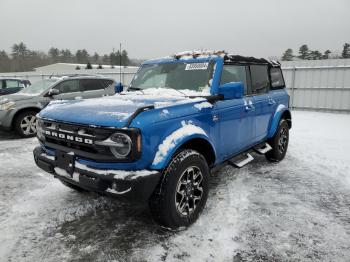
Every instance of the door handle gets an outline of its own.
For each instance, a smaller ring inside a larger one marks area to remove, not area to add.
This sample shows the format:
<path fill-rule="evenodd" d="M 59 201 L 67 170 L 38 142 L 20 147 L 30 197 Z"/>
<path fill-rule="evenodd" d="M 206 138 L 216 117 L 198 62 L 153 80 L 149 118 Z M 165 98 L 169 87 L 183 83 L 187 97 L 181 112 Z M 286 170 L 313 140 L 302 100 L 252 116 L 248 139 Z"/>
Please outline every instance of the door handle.
<path fill-rule="evenodd" d="M 269 97 L 268 102 L 269 105 L 273 105 L 276 104 L 276 101 L 273 99 Z"/>
<path fill-rule="evenodd" d="M 255 108 L 252 101 L 245 101 L 244 105 L 245 103 L 245 110 L 248 111 L 255 111 Z"/>

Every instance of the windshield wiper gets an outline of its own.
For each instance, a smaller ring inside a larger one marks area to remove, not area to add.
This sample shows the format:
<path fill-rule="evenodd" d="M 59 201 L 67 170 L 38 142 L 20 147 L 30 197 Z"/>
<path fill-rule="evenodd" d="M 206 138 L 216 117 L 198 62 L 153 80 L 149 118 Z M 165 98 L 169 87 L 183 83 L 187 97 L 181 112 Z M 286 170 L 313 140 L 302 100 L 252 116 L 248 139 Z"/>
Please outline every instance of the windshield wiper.
<path fill-rule="evenodd" d="M 179 90 L 175 89 L 172 89 L 180 93 L 186 97 L 187 97 L 189 96 L 185 93 Z"/>
<path fill-rule="evenodd" d="M 141 88 L 133 87 L 129 87 L 128 90 L 129 92 L 129 90 L 134 91 L 141 91 L 143 95 L 144 94 L 145 94 L 143 90 Z"/>

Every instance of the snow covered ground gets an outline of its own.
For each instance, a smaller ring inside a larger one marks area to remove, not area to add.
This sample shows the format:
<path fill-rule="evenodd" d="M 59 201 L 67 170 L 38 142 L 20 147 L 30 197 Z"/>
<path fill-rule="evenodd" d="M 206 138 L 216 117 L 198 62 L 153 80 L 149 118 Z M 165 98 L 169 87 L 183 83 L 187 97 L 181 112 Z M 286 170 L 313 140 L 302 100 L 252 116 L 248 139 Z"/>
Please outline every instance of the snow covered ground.
<path fill-rule="evenodd" d="M 350 147 L 350 115 L 306 112 L 294 112 L 289 151 L 285 160 L 277 164 L 267 163 L 263 157 L 240 170 L 227 166 L 213 175 L 208 203 L 199 220 L 187 230 L 176 232 L 169 232 L 154 224 L 145 206 L 134 206 L 92 193 L 79 193 L 63 186 L 56 180 L 36 167 L 33 161 L 32 150 L 37 143 L 35 139 L 17 140 L 11 135 L 0 133 L 0 261 L 185 261 L 349 261 L 350 253 L 350 155 L 348 151 Z"/>

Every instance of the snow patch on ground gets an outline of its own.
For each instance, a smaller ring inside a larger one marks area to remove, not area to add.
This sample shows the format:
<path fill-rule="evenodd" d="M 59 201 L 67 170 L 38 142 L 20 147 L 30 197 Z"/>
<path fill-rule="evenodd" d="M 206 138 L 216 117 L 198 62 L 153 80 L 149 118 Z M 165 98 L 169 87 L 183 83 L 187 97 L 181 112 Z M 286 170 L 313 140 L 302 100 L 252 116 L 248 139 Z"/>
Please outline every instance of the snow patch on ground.
<path fill-rule="evenodd" d="M 62 185 L 57 179 L 37 168 L 33 160 L 32 150 L 38 144 L 36 139 L 18 139 L 12 136 L 0 135 L 0 261 L 155 261 L 345 261 L 349 261 L 350 228 L 349 224 L 350 210 L 350 155 L 348 151 L 350 144 L 350 115 L 292 111 L 293 127 L 290 132 L 290 143 L 286 158 L 281 163 L 269 163 L 261 156 L 257 156 L 255 161 L 241 169 L 237 169 L 227 166 L 211 176 L 208 202 L 197 222 L 188 228 L 173 233 L 158 227 L 152 219 L 147 208 L 124 204 L 116 199 L 91 193 L 79 193 Z"/>

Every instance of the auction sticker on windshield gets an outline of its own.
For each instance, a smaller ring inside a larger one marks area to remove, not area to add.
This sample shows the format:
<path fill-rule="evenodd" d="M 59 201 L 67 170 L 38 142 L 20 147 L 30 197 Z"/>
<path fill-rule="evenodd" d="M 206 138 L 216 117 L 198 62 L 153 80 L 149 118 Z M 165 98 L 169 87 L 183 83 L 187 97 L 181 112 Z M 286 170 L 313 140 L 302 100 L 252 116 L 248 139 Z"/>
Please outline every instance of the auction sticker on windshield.
<path fill-rule="evenodd" d="M 206 70 L 208 67 L 209 63 L 207 62 L 203 63 L 195 63 L 187 64 L 185 70 Z"/>

